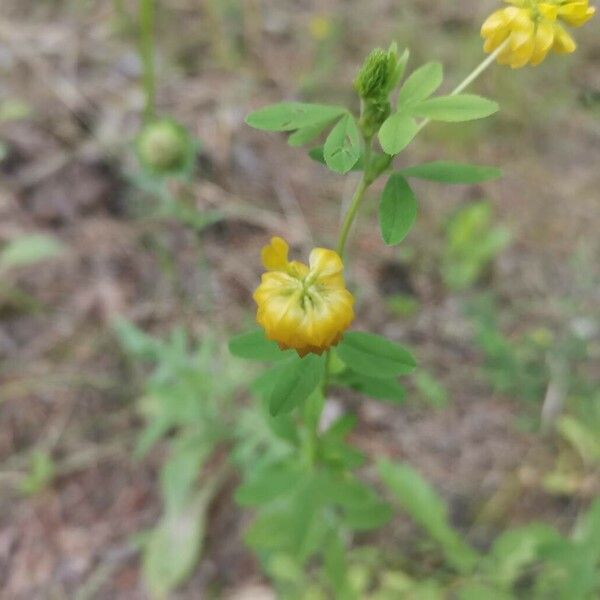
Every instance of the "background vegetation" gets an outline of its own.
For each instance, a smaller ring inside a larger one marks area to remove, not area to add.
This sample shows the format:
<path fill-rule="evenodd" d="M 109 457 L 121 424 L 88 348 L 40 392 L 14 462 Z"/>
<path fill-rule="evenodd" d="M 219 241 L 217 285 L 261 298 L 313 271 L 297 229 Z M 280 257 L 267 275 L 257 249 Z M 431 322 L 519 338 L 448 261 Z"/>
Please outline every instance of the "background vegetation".
<path fill-rule="evenodd" d="M 353 551 L 342 566 L 335 544 L 321 547 L 329 559 L 321 573 L 281 560 L 264 561 L 280 524 L 271 515 L 248 528 L 265 488 L 240 483 L 269 460 L 286 457 L 285 432 L 265 428 L 256 395 L 268 381 L 255 378 L 261 372 L 228 354 L 227 339 L 253 323 L 252 291 L 260 277 L 259 249 L 271 235 L 282 235 L 303 253 L 314 245 L 332 245 L 339 222 L 339 203 L 353 192 L 342 179 L 274 136 L 251 130 L 242 120 L 254 108 L 283 99 L 353 103 L 352 80 L 364 56 L 374 45 L 410 47 L 412 66 L 434 59 L 444 63 L 448 90 L 482 58 L 478 27 L 496 2 L 358 1 L 183 0 L 158 2 L 156 16 L 156 112 L 186 125 L 191 158 L 167 178 L 154 176 L 138 161 L 136 141 L 147 106 L 139 47 L 137 1 L 2 0 L 0 18 L 0 582 L 5 598 L 147 598 L 151 592 L 181 598 L 331 597 L 332 590 L 367 598 L 492 597 L 594 598 L 598 592 L 600 544 L 600 348 L 600 254 L 597 156 L 600 143 L 600 45 L 593 26 L 576 31 L 580 51 L 518 72 L 492 67 L 474 88 L 501 103 L 497 117 L 460 126 L 431 124 L 403 157 L 408 164 L 439 159 L 440 147 L 453 159 L 502 167 L 504 178 L 484 186 L 446 186 L 416 181 L 420 204 L 417 225 L 399 249 L 381 244 L 374 203 L 368 203 L 354 233 L 352 290 L 357 300 L 357 326 L 407 343 L 418 358 L 419 368 L 393 403 L 377 401 L 377 390 L 335 392 L 324 414 L 339 425 L 331 439 L 332 452 L 343 454 L 343 437 L 353 428 L 345 413 L 359 414 L 350 438 L 377 468 L 363 468 L 360 479 L 379 488 L 388 501 L 347 518 L 353 525 Z M 372 533 L 368 518 L 389 511 L 392 525 Z"/>

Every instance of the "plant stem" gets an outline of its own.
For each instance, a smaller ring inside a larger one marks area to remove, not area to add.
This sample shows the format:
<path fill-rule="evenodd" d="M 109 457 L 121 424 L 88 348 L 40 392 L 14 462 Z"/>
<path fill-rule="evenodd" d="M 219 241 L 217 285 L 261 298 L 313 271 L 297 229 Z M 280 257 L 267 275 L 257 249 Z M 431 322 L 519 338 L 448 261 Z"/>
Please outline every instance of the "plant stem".
<path fill-rule="evenodd" d="M 139 37 L 140 55 L 143 67 L 143 88 L 145 96 L 145 100 L 144 117 L 147 122 L 155 116 L 155 67 L 154 63 L 155 45 L 155 9 L 154 0 L 140 0 L 139 11 Z"/>
<path fill-rule="evenodd" d="M 371 157 L 371 141 L 369 138 L 365 143 L 364 164 L 362 177 L 355 191 L 351 201 L 350 206 L 343 221 L 340 232 L 336 249 L 337 253 L 342 257 L 344 252 L 348 237 L 353 223 L 365 193 L 370 184 L 367 179 L 367 174 L 369 169 Z"/>
<path fill-rule="evenodd" d="M 500 45 L 496 50 L 489 55 L 470 73 L 467 76 L 449 95 L 458 95 L 463 91 L 473 82 L 495 61 L 498 56 L 507 45 L 509 41 L 508 39 Z M 431 120 L 426 117 L 418 126 L 418 131 L 421 131 Z"/>

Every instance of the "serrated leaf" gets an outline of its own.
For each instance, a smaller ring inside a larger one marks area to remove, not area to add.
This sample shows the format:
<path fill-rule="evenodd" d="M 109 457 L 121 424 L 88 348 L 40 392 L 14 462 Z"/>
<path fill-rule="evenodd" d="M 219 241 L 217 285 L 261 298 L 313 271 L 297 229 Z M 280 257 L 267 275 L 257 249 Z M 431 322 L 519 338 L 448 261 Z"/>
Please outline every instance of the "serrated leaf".
<path fill-rule="evenodd" d="M 418 206 L 416 198 L 406 179 L 400 173 L 394 173 L 389 178 L 383 191 L 379 207 L 379 221 L 382 238 L 386 245 L 394 245 L 400 243 L 410 231 L 416 219 Z"/>
<path fill-rule="evenodd" d="M 331 131 L 324 144 L 324 158 L 327 165 L 333 171 L 344 174 L 351 170 L 356 164 L 359 159 L 361 151 L 360 144 L 360 132 L 353 116 L 347 114 L 342 117 Z"/>
<path fill-rule="evenodd" d="M 436 161 L 405 168 L 399 171 L 406 177 L 413 177 L 426 180 L 452 184 L 473 184 L 496 179 L 501 177 L 502 173 L 500 169 L 494 167 L 465 164 L 448 161 Z"/>
<path fill-rule="evenodd" d="M 324 126 L 346 112 L 345 107 L 295 102 L 282 102 L 274 105 L 267 106 L 251 113 L 246 118 L 246 123 L 254 128 L 267 131 L 291 131 L 319 125 Z"/>
<path fill-rule="evenodd" d="M 314 391 L 321 381 L 324 365 L 322 357 L 310 354 L 303 358 L 295 357 L 282 366 L 270 397 L 269 409 L 272 416 L 288 413 L 305 400 Z"/>
<path fill-rule="evenodd" d="M 382 149 L 388 154 L 393 156 L 401 152 L 414 138 L 418 132 L 418 127 L 414 118 L 410 115 L 402 112 L 398 112 L 388 117 L 379 130 L 378 137 Z"/>
<path fill-rule="evenodd" d="M 366 376 L 381 378 L 388 378 L 413 372 L 416 366 L 416 361 L 410 352 L 401 346 L 392 342 L 381 336 L 364 332 L 349 332 L 344 337 L 337 349 L 341 359 L 353 370 Z"/>
<path fill-rule="evenodd" d="M 229 342 L 229 351 L 236 357 L 245 359 L 267 361 L 275 361 L 290 357 L 294 352 L 281 350 L 275 342 L 267 339 L 262 329 L 258 329 L 233 337 Z"/>
<path fill-rule="evenodd" d="M 414 115 L 439 121 L 450 122 L 460 122 L 474 120 L 484 118 L 497 112 L 499 108 L 497 103 L 477 95 L 463 94 L 458 95 L 440 96 L 422 101 L 411 107 L 411 113 Z"/>
<path fill-rule="evenodd" d="M 400 91 L 398 97 L 398 105 L 399 107 L 418 102 L 424 100 L 433 94 L 439 87 L 443 80 L 443 68 L 440 62 L 430 62 L 418 68 L 407 78 Z"/>
<path fill-rule="evenodd" d="M 55 257 L 64 251 L 64 246 L 54 237 L 42 234 L 32 234 L 28 235 L 23 235 L 12 240 L 5 245 L 0 251 L 0 271 L 11 268 L 27 266 L 45 260 Z"/>

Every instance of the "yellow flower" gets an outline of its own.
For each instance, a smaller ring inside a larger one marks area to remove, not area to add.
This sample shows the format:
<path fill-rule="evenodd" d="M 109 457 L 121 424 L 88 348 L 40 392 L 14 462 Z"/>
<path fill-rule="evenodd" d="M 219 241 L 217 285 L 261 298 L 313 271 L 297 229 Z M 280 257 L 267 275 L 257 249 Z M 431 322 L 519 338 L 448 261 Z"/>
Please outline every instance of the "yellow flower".
<path fill-rule="evenodd" d="M 311 35 L 314 39 L 318 41 L 322 41 L 329 37 L 332 29 L 331 21 L 325 16 L 321 15 L 317 15 L 312 17 L 309 23 L 309 30 Z"/>
<path fill-rule="evenodd" d="M 485 21 L 481 29 L 481 35 L 485 39 L 484 50 L 489 53 L 506 44 L 499 53 L 497 59 L 500 64 L 507 64 L 514 68 L 520 68 L 527 64 L 536 65 L 542 62 L 550 50 L 560 53 L 572 53 L 576 48 L 576 44 L 568 32 L 562 27 L 561 22 L 577 27 L 587 22 L 595 14 L 595 8 L 589 6 L 588 0 L 505 0 L 510 6 L 495 12 Z"/>
<path fill-rule="evenodd" d="M 273 237 L 270 244 L 262 248 L 262 261 L 267 272 L 262 275 L 261 283 L 253 294 L 258 307 L 256 320 L 265 330 L 267 338 L 277 342 L 282 349 L 295 349 L 301 357 L 309 353 L 320 354 L 340 341 L 342 335 L 354 318 L 353 308 L 354 298 L 345 286 L 342 260 L 335 251 L 317 247 L 310 252 L 309 266 L 302 263 L 288 260 L 289 245 L 281 238 Z"/>

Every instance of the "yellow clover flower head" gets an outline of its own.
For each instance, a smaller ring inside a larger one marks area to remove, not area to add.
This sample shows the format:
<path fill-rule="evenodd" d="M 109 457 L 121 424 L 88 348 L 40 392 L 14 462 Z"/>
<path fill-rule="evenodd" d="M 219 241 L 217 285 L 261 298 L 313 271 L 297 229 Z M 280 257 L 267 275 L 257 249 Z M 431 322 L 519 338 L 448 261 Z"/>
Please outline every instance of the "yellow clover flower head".
<path fill-rule="evenodd" d="M 354 319 L 353 304 L 355 299 L 345 286 L 342 261 L 339 255 L 331 249 L 315 248 L 310 253 L 309 266 L 296 261 L 288 261 L 289 246 L 282 238 L 273 237 L 270 244 L 262 248 L 262 261 L 267 272 L 263 274 L 261 282 L 253 294 L 257 305 L 257 322 L 264 328 L 267 338 L 277 342 L 282 349 L 295 349 L 301 357 L 309 353 L 320 354 L 340 341 L 343 333 Z"/>
<path fill-rule="evenodd" d="M 520 68 L 527 64 L 538 65 L 544 60 L 550 50 L 560 53 L 573 53 L 576 48 L 576 43 L 562 25 L 563 23 L 576 27 L 583 25 L 595 14 L 595 8 L 589 6 L 588 0 L 505 0 L 510 6 L 494 12 L 482 25 L 481 34 L 485 40 L 484 51 L 488 53 L 493 52 L 504 44 L 497 57 L 498 63 L 509 65 L 513 68 Z"/>

